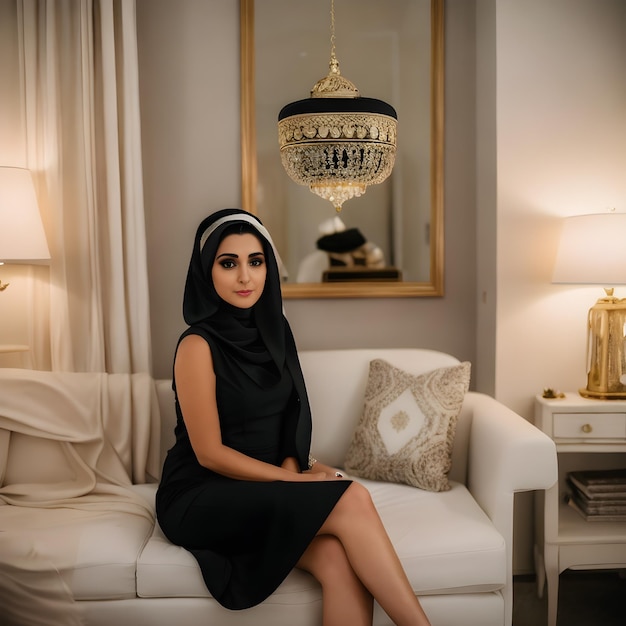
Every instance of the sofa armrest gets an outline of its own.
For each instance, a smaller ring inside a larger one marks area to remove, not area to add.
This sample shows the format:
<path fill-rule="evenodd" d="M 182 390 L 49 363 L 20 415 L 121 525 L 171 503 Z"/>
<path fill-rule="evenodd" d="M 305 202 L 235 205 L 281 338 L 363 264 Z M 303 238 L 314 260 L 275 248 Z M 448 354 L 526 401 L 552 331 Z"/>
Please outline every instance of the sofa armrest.
<path fill-rule="evenodd" d="M 475 392 L 467 392 L 464 407 L 472 412 L 467 455 L 467 487 L 503 537 L 506 545 L 507 584 L 503 590 L 505 609 L 504 624 L 511 624 L 512 618 L 513 590 L 512 579 L 513 551 L 514 497 L 516 492 L 551 488 L 558 478 L 556 446 L 548 436 L 528 421 L 490 396 Z"/>
<path fill-rule="evenodd" d="M 511 514 L 511 501 L 515 492 L 549 488 L 557 481 L 557 458 L 555 444 L 548 436 L 528 421 L 489 395 L 469 391 L 466 397 L 466 403 L 471 408 L 472 416 L 468 453 L 467 486 L 477 501 L 499 528 L 501 514 L 508 518 Z"/>

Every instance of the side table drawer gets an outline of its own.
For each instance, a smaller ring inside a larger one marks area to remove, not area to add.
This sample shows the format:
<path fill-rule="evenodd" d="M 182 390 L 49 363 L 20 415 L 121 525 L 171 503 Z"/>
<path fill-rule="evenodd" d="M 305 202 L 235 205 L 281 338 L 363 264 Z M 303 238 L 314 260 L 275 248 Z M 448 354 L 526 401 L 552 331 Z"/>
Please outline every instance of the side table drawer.
<path fill-rule="evenodd" d="M 626 438 L 626 413 L 554 413 L 553 436 L 557 438 L 596 439 L 619 438 Z"/>

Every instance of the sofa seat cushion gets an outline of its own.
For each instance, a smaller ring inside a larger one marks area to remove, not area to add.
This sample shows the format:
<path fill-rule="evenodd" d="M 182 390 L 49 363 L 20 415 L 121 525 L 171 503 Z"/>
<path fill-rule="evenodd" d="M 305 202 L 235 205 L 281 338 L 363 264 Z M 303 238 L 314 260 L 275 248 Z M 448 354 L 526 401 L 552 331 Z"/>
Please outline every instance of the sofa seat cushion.
<path fill-rule="evenodd" d="M 143 516 L 122 512 L 90 511 L 65 508 L 53 509 L 5 505 L 0 507 L 0 532 L 14 539 L 13 544 L 22 546 L 24 554 L 15 556 L 28 559 L 34 569 L 49 571 L 57 570 L 76 600 L 123 599 L 136 597 L 136 562 L 145 544 L 152 533 L 154 524 Z"/>
<path fill-rule="evenodd" d="M 137 565 L 137 595 L 142 598 L 201 597 L 212 597 L 205 585 L 196 560 L 190 552 L 178 546 L 171 544 L 163 534 L 157 522 L 153 535 L 144 549 Z M 294 569 L 273 594 L 272 599 L 275 604 L 297 604 L 308 603 L 315 599 L 321 598 L 321 589 L 313 577 L 305 572 Z"/>
<path fill-rule="evenodd" d="M 144 598 L 185 597 L 211 597 L 205 585 L 196 560 L 190 552 L 173 544 L 166 538 L 157 521 L 152 534 L 141 554 L 137 564 L 137 595 Z M 279 587 L 273 596 L 274 603 L 284 604 L 298 604 L 311 601 L 311 593 L 322 598 L 319 586 L 312 576 L 300 570 L 294 570 Z M 134 485 L 133 490 L 150 502 L 154 502 L 156 491 L 156 485 Z"/>
<path fill-rule="evenodd" d="M 506 548 L 504 539 L 464 485 L 450 480 L 451 490 L 443 492 L 433 492 L 421 490 L 407 485 L 385 483 L 359 479 L 368 488 L 415 591 L 419 594 L 468 593 L 491 591 L 500 589 L 506 584 Z"/>
<path fill-rule="evenodd" d="M 385 483 L 359 479 L 370 491 L 393 543 L 399 554 L 413 587 L 418 594 L 437 594 L 487 592 L 503 588 L 506 580 L 506 565 L 505 542 L 464 485 L 451 481 L 451 490 L 444 492 L 428 492 L 406 485 Z M 210 597 L 195 559 L 188 551 L 170 543 L 156 523 L 154 531 L 139 559 L 137 569 L 137 594 L 141 597 Z M 273 600 L 286 604 L 308 602 L 320 596 L 319 587 L 312 577 L 295 569 L 274 594 Z"/>

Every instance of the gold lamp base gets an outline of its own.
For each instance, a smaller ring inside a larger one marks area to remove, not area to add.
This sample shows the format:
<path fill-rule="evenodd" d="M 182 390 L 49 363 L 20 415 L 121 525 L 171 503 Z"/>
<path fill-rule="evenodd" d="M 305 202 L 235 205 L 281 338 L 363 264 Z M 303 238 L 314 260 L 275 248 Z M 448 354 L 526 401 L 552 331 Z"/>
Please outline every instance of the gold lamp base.
<path fill-rule="evenodd" d="M 598 392 L 590 390 L 586 388 L 579 389 L 579 394 L 583 397 L 592 399 L 613 400 L 622 400 L 626 399 L 626 392 Z"/>
<path fill-rule="evenodd" d="M 626 356 L 625 352 L 626 334 L 626 299 L 619 299 L 613 296 L 613 289 L 607 289 L 607 297 L 599 299 L 589 311 L 588 318 L 588 364 L 587 387 L 579 390 L 581 396 L 589 398 L 609 400 L 617 400 L 626 399 Z"/>

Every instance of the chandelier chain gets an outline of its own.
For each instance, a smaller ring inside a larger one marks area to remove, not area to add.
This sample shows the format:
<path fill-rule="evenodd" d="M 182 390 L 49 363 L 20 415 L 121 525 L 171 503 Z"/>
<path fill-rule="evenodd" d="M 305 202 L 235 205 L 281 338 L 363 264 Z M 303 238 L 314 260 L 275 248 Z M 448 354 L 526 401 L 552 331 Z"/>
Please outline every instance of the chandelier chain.
<path fill-rule="evenodd" d="M 337 67 L 336 54 L 336 48 L 335 25 L 335 19 L 334 0 L 331 0 L 331 8 L 330 12 L 331 24 L 331 35 L 330 39 L 331 45 L 331 62 L 330 64 L 331 68 Z"/>

